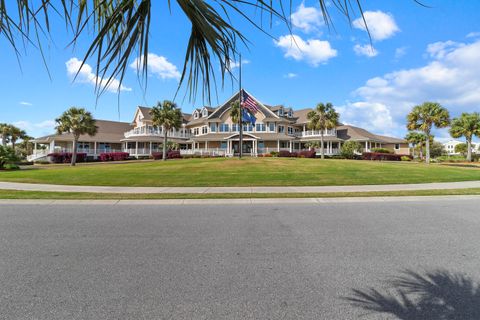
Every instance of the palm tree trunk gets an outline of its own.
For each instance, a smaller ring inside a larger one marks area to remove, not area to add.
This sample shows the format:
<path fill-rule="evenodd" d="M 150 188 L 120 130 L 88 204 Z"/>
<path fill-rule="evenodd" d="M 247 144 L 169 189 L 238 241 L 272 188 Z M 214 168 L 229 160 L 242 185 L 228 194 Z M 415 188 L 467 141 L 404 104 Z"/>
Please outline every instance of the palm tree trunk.
<path fill-rule="evenodd" d="M 16 140 L 15 139 L 11 139 L 12 147 L 12 148 L 15 153 Z"/>
<path fill-rule="evenodd" d="M 71 166 L 75 166 L 76 165 L 77 153 L 77 145 L 78 139 L 76 138 L 74 138 L 73 143 L 72 157 L 71 162 Z"/>
<path fill-rule="evenodd" d="M 162 161 L 166 161 L 167 159 L 167 131 L 164 127 L 164 135 L 163 150 Z"/>
<path fill-rule="evenodd" d="M 323 131 L 321 131 L 321 159 L 324 159 L 324 142 Z"/>
<path fill-rule="evenodd" d="M 429 133 L 426 133 L 426 163 L 429 164 L 430 162 L 430 137 Z"/>
<path fill-rule="evenodd" d="M 471 142 L 471 138 L 469 139 L 467 139 L 467 161 L 470 162 L 472 161 L 472 157 Z"/>

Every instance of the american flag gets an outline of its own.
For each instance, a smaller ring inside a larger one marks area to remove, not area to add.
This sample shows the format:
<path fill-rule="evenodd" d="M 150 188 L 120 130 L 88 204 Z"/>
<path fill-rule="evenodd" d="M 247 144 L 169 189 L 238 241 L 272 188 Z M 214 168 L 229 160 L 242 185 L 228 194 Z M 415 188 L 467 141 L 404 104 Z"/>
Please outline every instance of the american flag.
<path fill-rule="evenodd" d="M 241 105 L 247 109 L 252 113 L 255 113 L 259 111 L 259 109 L 255 100 L 244 91 L 242 91 L 242 94 Z"/>

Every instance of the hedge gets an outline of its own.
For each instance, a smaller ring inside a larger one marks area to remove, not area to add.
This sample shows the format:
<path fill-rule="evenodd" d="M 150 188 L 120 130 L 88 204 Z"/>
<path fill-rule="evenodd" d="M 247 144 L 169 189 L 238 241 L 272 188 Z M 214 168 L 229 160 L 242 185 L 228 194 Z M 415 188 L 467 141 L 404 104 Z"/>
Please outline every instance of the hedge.
<path fill-rule="evenodd" d="M 407 157 L 411 158 L 411 156 L 407 155 L 396 154 L 386 153 L 368 152 L 366 152 L 362 154 L 362 159 L 365 160 L 369 160 L 390 161 L 401 161 L 403 157 Z"/>
<path fill-rule="evenodd" d="M 171 151 L 167 151 L 167 159 L 178 159 L 182 158 L 182 157 L 179 150 L 169 150 Z M 152 155 L 153 159 L 158 160 L 164 159 L 163 158 L 163 152 L 153 152 Z"/>
<path fill-rule="evenodd" d="M 315 158 L 316 156 L 316 151 L 314 150 L 310 150 L 295 152 L 291 152 L 284 150 L 283 150 L 278 153 L 278 157 L 290 157 L 309 158 Z"/>
<path fill-rule="evenodd" d="M 100 153 L 99 156 L 100 161 L 122 161 L 127 160 L 130 155 L 126 152 L 108 152 L 104 153 Z"/>
<path fill-rule="evenodd" d="M 51 153 L 46 156 L 50 159 L 50 162 L 57 163 L 70 163 L 72 158 L 72 153 L 62 152 L 59 152 L 55 153 Z M 77 156 L 76 161 L 78 162 L 82 162 L 86 161 L 87 155 L 86 153 L 77 153 Z"/>

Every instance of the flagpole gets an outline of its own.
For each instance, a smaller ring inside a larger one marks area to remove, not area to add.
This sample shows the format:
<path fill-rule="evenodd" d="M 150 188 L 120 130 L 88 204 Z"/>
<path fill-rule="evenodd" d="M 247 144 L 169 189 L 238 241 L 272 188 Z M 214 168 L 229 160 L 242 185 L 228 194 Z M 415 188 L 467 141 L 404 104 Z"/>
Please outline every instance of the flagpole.
<path fill-rule="evenodd" d="M 239 159 L 243 158 L 242 157 L 243 149 L 243 136 L 242 115 L 242 63 L 241 54 L 239 54 Z"/>

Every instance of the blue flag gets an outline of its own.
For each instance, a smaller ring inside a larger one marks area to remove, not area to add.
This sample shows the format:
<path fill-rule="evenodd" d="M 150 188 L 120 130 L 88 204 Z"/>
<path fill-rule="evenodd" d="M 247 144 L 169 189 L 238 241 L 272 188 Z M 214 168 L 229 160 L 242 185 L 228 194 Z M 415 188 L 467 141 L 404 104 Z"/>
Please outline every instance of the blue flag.
<path fill-rule="evenodd" d="M 247 109 L 243 108 L 242 109 L 242 122 L 252 123 L 250 124 L 255 125 L 256 119 L 256 117 L 250 113 Z"/>

